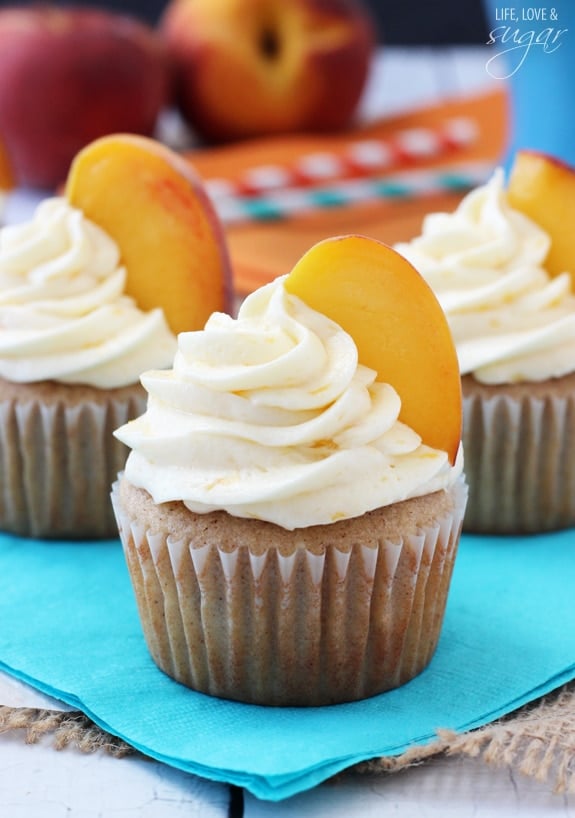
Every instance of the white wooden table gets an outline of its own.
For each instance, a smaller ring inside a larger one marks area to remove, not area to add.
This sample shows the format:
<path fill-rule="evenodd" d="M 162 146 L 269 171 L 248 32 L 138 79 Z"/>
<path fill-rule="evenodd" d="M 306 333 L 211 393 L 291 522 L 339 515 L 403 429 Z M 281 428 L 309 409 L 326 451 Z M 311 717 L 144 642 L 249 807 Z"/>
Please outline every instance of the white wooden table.
<path fill-rule="evenodd" d="M 401 818 L 540 818 L 575 817 L 575 796 L 552 795 L 550 787 L 503 769 L 493 769 L 481 761 L 461 758 L 437 759 L 399 773 L 370 776 L 345 774 L 308 792 L 279 803 L 262 802 L 242 791 L 190 775 L 138 756 L 117 759 L 103 753 L 85 755 L 71 748 L 57 753 L 46 739 L 38 745 L 25 745 L 21 734 L 0 734 L 0 818 L 202 818 L 366 818 L 385 815 Z M 482 89 L 493 81 L 485 70 L 485 48 L 479 47 L 451 49 L 389 49 L 377 56 L 360 111 L 366 117 L 379 112 L 398 113 L 420 104 L 439 102 L 443 97 Z M 0 704 L 15 706 L 62 706 L 0 673 Z M 18 191 L 9 198 L 5 216 L 10 223 L 26 217 L 39 196 L 34 191 Z"/>

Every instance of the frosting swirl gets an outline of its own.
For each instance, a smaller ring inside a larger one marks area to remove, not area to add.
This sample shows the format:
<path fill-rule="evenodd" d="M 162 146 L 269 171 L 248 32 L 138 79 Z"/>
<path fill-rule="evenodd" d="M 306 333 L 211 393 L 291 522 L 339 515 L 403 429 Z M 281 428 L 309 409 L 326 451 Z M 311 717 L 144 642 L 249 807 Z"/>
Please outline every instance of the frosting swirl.
<path fill-rule="evenodd" d="M 424 445 L 417 434 L 398 420 L 401 399 L 391 386 L 376 381 L 376 372 L 358 363 L 356 343 L 339 326 L 286 291 L 281 278 L 251 294 L 242 305 L 236 320 L 219 312 L 212 315 L 203 331 L 180 334 L 173 369 L 143 374 L 142 382 L 149 394 L 147 413 L 117 430 L 116 436 L 131 448 L 125 475 L 131 483 L 148 491 L 156 503 L 180 499 L 192 512 L 203 513 L 222 509 L 236 516 L 267 520 L 288 529 L 332 522 L 451 485 L 461 471 L 461 461 L 451 468 L 446 453 Z"/>
<path fill-rule="evenodd" d="M 0 377 L 16 382 L 31 382 L 49 380 L 111 388 L 137 383 L 141 372 L 147 368 L 169 366 L 177 343 L 167 325 L 161 308 L 143 313 L 125 293 L 126 270 L 119 263 L 119 251 L 114 240 L 60 197 L 41 201 L 31 222 L 4 228 L 0 233 Z"/>
<path fill-rule="evenodd" d="M 472 373 L 477 380 L 493 384 L 543 380 L 575 372 L 575 296 L 568 271 L 552 279 L 543 266 L 550 246 L 550 237 L 530 219 L 510 206 L 503 184 L 503 171 L 498 169 L 489 182 L 468 194 L 453 213 L 432 213 L 424 219 L 421 235 L 410 242 L 397 244 L 395 248 L 407 258 L 426 279 L 434 291 L 447 316 L 455 342 L 462 374 Z"/>

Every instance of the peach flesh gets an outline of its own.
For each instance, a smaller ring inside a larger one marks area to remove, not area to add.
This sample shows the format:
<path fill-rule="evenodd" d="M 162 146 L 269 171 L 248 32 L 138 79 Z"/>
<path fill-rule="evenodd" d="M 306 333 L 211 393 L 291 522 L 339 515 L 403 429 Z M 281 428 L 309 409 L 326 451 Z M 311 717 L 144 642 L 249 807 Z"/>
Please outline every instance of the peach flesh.
<path fill-rule="evenodd" d="M 418 433 L 427 445 L 447 452 L 451 463 L 455 462 L 461 438 L 462 418 L 461 382 L 456 351 L 445 315 L 430 287 L 410 263 L 394 250 L 381 242 L 361 236 L 341 236 L 318 242 L 300 259 L 286 279 L 286 290 L 302 299 L 307 305 L 328 316 L 350 334 L 356 343 L 360 362 L 378 372 L 378 379 L 393 386 L 399 394 L 402 404 L 400 419 Z"/>
<path fill-rule="evenodd" d="M 127 134 L 118 134 L 96 140 L 79 153 L 72 164 L 66 187 L 66 196 L 72 205 L 82 210 L 87 217 L 100 226 L 118 243 L 127 274 L 126 290 L 144 311 L 161 306 L 173 333 L 201 329 L 212 311 L 230 311 L 232 304 L 231 270 L 226 242 L 221 225 L 201 182 L 188 162 L 154 140 Z"/>
<path fill-rule="evenodd" d="M 563 162 L 540 152 L 524 150 L 516 154 L 508 185 L 508 196 L 510 204 L 533 220 L 548 233 L 551 239 L 551 246 L 545 262 L 546 269 L 553 276 L 565 272 L 570 272 L 573 281 L 572 288 L 575 289 L 575 242 L 573 236 L 573 219 L 575 212 L 575 169 Z"/>

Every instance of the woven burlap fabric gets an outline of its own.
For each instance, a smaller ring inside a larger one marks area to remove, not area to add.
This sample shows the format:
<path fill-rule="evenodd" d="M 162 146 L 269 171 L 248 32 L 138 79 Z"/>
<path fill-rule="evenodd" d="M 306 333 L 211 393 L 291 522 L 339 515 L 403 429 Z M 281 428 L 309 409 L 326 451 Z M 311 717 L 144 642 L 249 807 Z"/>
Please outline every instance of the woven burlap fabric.
<path fill-rule="evenodd" d="M 549 785 L 555 793 L 575 793 L 575 681 L 499 720 L 473 731 L 462 733 L 438 729 L 437 739 L 422 747 L 414 747 L 398 756 L 377 758 L 357 765 L 353 770 L 362 773 L 391 773 L 419 764 L 436 755 L 476 757 L 498 767 L 507 767 Z M 48 736 L 56 750 L 71 746 L 87 753 L 99 751 L 122 757 L 136 752 L 130 745 L 100 729 L 81 713 L 0 706 L 0 733 L 20 732 L 27 743 L 34 744 Z"/>
<path fill-rule="evenodd" d="M 557 793 L 575 793 L 575 681 L 563 687 L 499 720 L 473 731 L 458 733 L 448 730 L 439 730 L 436 741 L 422 747 L 414 747 L 399 756 L 374 759 L 357 766 L 358 771 L 369 773 L 397 771 L 418 764 L 435 755 L 466 756 L 482 759 L 486 762 L 501 767 L 507 767 L 549 785 Z"/>

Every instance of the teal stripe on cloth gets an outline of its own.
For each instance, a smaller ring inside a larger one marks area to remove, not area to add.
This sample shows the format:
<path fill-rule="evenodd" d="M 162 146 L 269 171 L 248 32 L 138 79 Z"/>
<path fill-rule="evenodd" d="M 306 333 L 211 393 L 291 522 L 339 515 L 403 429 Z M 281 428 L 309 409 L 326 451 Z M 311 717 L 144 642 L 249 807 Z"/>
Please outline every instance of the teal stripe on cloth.
<path fill-rule="evenodd" d="M 493 172 L 493 163 L 475 163 L 450 170 L 435 170 L 415 169 L 378 178 L 347 179 L 316 185 L 312 187 L 284 188 L 256 195 L 214 195 L 213 202 L 222 221 L 227 224 L 242 222 L 267 222 L 289 218 L 305 213 L 356 205 L 363 202 L 384 200 L 395 201 L 427 196 L 443 192 L 464 192 L 486 182 Z"/>
<path fill-rule="evenodd" d="M 356 762 L 381 755 L 392 755 L 433 740 L 437 727 L 463 731 L 489 722 L 575 678 L 575 530 L 541 536 L 498 538 L 463 536 L 456 564 L 443 632 L 436 655 L 428 669 L 405 687 L 361 702 L 322 708 L 265 708 L 218 700 L 186 689 L 161 673 L 149 658 L 140 629 L 135 604 L 119 541 L 80 543 L 41 542 L 0 535 L 0 668 L 83 711 L 98 724 L 158 760 L 208 778 L 242 786 L 261 799 L 280 800 L 316 785 Z"/>

